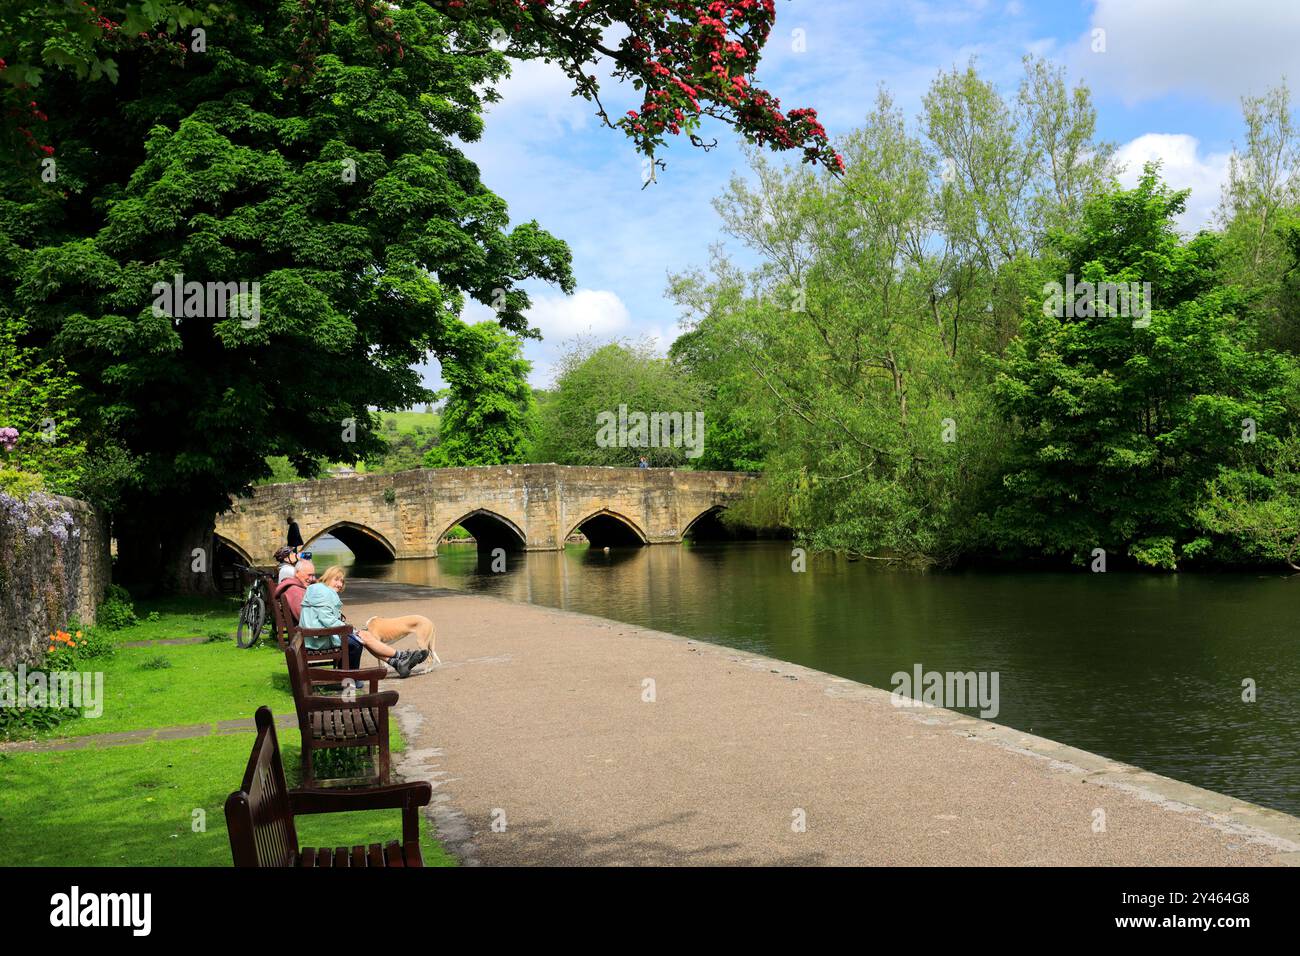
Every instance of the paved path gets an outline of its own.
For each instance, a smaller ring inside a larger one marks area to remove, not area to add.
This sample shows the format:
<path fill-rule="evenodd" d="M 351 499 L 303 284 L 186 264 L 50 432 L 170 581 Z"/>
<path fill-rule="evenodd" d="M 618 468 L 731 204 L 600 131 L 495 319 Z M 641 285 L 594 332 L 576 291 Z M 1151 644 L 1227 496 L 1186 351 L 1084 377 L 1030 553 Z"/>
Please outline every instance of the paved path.
<path fill-rule="evenodd" d="M 400 691 L 399 716 L 410 744 L 400 772 L 435 783 L 434 820 L 447 847 L 470 864 L 676 864 L 1251 865 L 1300 862 L 1300 820 L 955 712 L 895 709 L 887 692 L 790 664 L 600 619 L 484 597 L 353 581 L 344 595 L 350 620 L 362 621 L 371 614 L 425 613 L 436 622 L 442 667 L 386 686 Z M 654 680 L 654 702 L 642 700 L 646 679 Z"/>

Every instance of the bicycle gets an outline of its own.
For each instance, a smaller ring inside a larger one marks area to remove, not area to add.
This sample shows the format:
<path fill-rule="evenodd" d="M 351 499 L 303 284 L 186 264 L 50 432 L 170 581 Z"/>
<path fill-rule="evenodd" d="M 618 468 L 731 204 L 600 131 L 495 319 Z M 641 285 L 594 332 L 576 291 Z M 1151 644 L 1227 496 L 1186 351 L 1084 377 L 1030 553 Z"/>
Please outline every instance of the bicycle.
<path fill-rule="evenodd" d="M 260 639 L 267 622 L 267 607 L 274 585 L 274 580 L 271 574 L 256 568 L 235 564 L 237 570 L 252 577 L 244 601 L 241 607 L 236 635 L 236 645 L 242 649 L 248 649 L 254 647 Z"/>

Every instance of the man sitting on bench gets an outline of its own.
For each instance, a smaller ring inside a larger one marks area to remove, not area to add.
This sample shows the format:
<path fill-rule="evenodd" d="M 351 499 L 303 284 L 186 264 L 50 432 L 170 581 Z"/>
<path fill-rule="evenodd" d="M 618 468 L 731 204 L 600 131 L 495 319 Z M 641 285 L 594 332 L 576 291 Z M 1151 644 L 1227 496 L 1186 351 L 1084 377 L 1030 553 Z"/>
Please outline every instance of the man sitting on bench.
<path fill-rule="evenodd" d="M 281 579 L 275 589 L 273 597 L 277 599 L 284 596 L 289 606 L 295 625 L 300 618 L 303 596 L 307 587 L 317 579 L 313 562 L 307 559 L 300 559 L 292 568 L 292 574 Z"/>
<path fill-rule="evenodd" d="M 344 586 L 345 573 L 340 566 L 332 566 L 321 576 L 320 581 L 309 585 L 299 599 L 299 624 L 303 629 L 334 628 L 345 625 L 340 594 Z M 365 631 L 358 631 L 354 628 L 348 637 L 349 669 L 360 669 L 361 652 L 363 647 L 390 666 L 403 678 L 409 677 L 411 669 L 427 659 L 428 652 L 424 650 L 398 652 Z M 315 650 L 338 646 L 338 636 L 306 636 L 304 642 L 307 647 Z M 298 568 L 308 565 L 315 574 L 310 561 L 299 560 Z M 286 590 L 286 596 L 292 605 L 292 590 Z"/>

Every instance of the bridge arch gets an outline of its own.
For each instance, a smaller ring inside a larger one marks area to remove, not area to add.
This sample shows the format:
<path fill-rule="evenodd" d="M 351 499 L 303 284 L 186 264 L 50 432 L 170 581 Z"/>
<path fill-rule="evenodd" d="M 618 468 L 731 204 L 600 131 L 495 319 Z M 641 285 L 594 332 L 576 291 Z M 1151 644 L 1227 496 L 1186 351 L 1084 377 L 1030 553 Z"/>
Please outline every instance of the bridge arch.
<path fill-rule="evenodd" d="M 352 521 L 340 521 L 332 524 L 314 534 L 306 540 L 305 548 L 309 548 L 314 541 L 327 534 L 331 534 L 351 550 L 357 561 L 366 563 L 393 561 L 397 555 L 397 550 L 383 534 L 367 526 Z"/>
<path fill-rule="evenodd" d="M 735 536 L 733 532 L 724 525 L 721 519 L 722 513 L 727 510 L 727 505 L 712 505 L 699 513 L 687 524 L 682 533 L 683 540 L 711 541 L 728 539 Z"/>
<path fill-rule="evenodd" d="M 565 535 L 565 539 L 580 531 L 588 540 L 593 547 L 636 547 L 648 544 L 648 537 L 637 524 L 625 516 L 609 509 L 602 509 L 588 515 L 576 523 Z"/>
<path fill-rule="evenodd" d="M 256 567 L 257 563 L 243 547 L 233 540 L 219 534 L 214 534 L 212 549 L 212 566 L 213 576 L 219 590 L 230 593 L 236 593 L 243 578 L 241 573 L 233 565 L 240 564 L 250 567 Z"/>
<path fill-rule="evenodd" d="M 523 530 L 513 521 L 489 509 L 478 508 L 450 523 L 438 537 L 440 543 L 455 526 L 460 525 L 473 536 L 480 552 L 498 548 L 502 548 L 508 551 L 520 551 L 526 547 L 527 537 Z"/>
<path fill-rule="evenodd" d="M 237 561 L 247 566 L 256 566 L 256 563 L 250 554 L 243 547 L 233 540 L 219 534 L 214 534 L 213 553 L 218 562 L 232 558 Z"/>

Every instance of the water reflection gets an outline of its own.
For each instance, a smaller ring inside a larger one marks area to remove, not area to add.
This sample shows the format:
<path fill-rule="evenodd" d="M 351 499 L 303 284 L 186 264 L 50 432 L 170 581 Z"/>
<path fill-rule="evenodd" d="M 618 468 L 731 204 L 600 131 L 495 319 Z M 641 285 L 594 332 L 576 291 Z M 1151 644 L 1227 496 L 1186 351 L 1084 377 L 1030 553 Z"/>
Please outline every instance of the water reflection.
<path fill-rule="evenodd" d="M 788 542 L 740 542 L 603 551 L 585 548 L 506 555 L 507 570 L 497 574 L 472 546 L 445 546 L 440 558 L 355 567 L 356 575 L 473 591 L 628 622 L 765 654 L 889 689 L 892 674 L 921 665 L 927 670 L 1000 672 L 1000 722 L 1119 759 L 1192 783 L 1300 814 L 1300 661 L 1295 640 L 1300 613 L 1300 581 L 1243 575 L 913 574 L 830 557 L 810 558 L 807 573 L 793 573 Z M 1258 703 L 1242 702 L 1242 682 L 1250 678 L 1258 686 Z"/>

